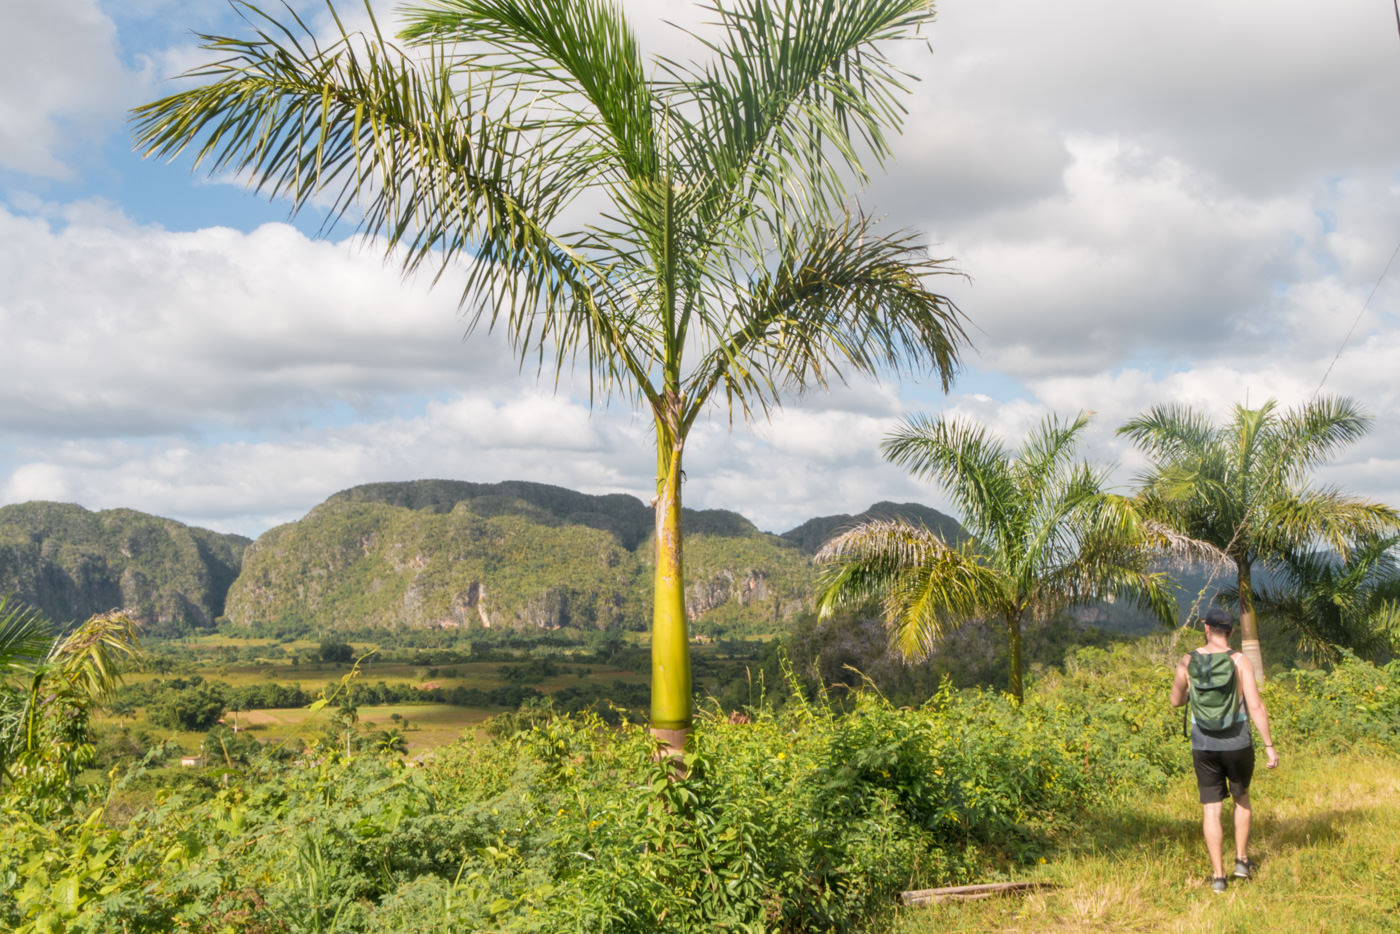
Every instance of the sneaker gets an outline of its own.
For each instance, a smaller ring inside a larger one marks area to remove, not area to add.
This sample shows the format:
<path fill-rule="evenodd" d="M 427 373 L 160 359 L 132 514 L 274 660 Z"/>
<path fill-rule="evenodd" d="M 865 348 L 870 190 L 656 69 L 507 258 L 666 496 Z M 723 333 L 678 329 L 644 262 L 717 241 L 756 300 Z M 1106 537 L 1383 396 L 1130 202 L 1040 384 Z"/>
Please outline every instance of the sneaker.
<path fill-rule="evenodd" d="M 1225 893 L 1227 890 L 1227 886 L 1228 882 L 1226 877 L 1213 877 L 1211 884 L 1212 890 L 1216 893 Z"/>
<path fill-rule="evenodd" d="M 1247 858 L 1243 859 L 1236 858 L 1233 874 L 1236 879 L 1247 880 L 1252 879 L 1256 866 L 1252 861 Z"/>

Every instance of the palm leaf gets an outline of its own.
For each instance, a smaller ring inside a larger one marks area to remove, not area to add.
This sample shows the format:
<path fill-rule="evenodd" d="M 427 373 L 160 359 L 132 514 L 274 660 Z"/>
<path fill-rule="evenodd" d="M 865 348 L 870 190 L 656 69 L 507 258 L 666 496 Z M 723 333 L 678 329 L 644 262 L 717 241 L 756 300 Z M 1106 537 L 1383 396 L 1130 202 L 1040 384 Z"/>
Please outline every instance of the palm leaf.
<path fill-rule="evenodd" d="M 704 321 L 720 340 L 694 369 L 686 395 L 697 400 L 689 415 L 692 420 L 717 386 L 722 386 L 731 405 L 769 407 L 777 402 L 782 385 L 826 385 L 829 379 L 851 371 L 868 374 L 912 368 L 916 362 L 931 364 L 940 374 L 946 386 L 956 368 L 956 344 L 965 338 L 960 312 L 950 300 L 926 288 L 925 276 L 954 273 L 941 261 L 928 259 L 907 234 L 888 238 L 875 235 L 869 219 L 849 216 L 842 227 L 814 231 L 812 242 L 788 250 L 775 271 L 756 281 L 723 321 Z"/>
<path fill-rule="evenodd" d="M 42 660 L 53 644 L 52 626 L 38 609 L 28 607 L 6 595 L 0 598 L 0 677 L 7 673 L 26 670 Z"/>
<path fill-rule="evenodd" d="M 408 24 L 401 35 L 416 44 L 464 42 L 455 59 L 461 69 L 507 71 L 522 85 L 542 93 L 552 105 L 567 112 L 580 97 L 592 110 L 595 119 L 580 119 L 581 126 L 596 127 L 597 144 L 608 152 L 617 170 L 631 180 L 652 181 L 660 170 L 655 117 L 660 108 L 648 79 L 640 48 L 618 6 L 597 0 L 432 0 L 404 10 Z"/>
<path fill-rule="evenodd" d="M 871 520 L 837 536 L 820 549 L 815 560 L 830 567 L 818 603 L 819 613 L 826 618 L 841 609 L 857 609 L 878 600 L 894 646 L 908 657 L 922 657 L 949 632 L 979 612 L 999 606 L 1003 593 L 1000 576 L 980 560 L 970 542 L 954 548 L 928 529 L 898 520 Z"/>
<path fill-rule="evenodd" d="M 701 69 L 669 64 L 677 86 L 676 110 L 685 116 L 677 142 L 682 164 L 694 167 L 688 177 L 705 190 L 704 226 L 737 221 L 755 223 L 758 236 L 775 236 L 785 217 L 795 216 L 817 222 L 831 218 L 847 198 L 842 168 L 864 179 L 861 148 L 882 160 L 889 152 L 887 132 L 899 130 L 904 111 L 901 99 L 910 77 L 896 66 L 883 47 L 932 21 L 932 0 L 816 0 L 778 4 L 767 0 L 741 0 L 730 7 L 710 6 L 723 40 L 695 35 L 714 55 Z M 772 210 L 751 212 L 734 208 L 751 203 L 766 203 Z"/>

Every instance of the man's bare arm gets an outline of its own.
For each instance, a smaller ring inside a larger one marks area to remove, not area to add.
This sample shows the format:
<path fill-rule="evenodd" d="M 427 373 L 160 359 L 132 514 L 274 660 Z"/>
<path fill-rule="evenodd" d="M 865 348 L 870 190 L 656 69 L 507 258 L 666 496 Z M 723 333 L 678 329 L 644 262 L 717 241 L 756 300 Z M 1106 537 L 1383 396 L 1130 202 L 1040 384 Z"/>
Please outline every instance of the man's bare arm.
<path fill-rule="evenodd" d="M 1264 740 L 1267 758 L 1266 768 L 1275 768 L 1278 764 L 1278 755 L 1272 741 L 1271 732 L 1267 711 L 1260 695 L 1251 663 L 1241 655 L 1236 655 L 1234 659 L 1246 705 L 1250 718 Z"/>
<path fill-rule="evenodd" d="M 1172 687 L 1170 700 L 1173 707 L 1180 707 L 1186 703 L 1189 681 L 1188 667 L 1190 654 L 1182 656 L 1176 667 L 1174 681 Z"/>

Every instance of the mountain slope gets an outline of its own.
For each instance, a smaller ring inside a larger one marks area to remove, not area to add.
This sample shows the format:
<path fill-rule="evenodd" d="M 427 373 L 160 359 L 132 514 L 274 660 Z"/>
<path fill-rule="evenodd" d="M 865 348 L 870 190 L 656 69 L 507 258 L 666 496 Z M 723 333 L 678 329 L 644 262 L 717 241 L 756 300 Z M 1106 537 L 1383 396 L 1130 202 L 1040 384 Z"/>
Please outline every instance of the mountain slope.
<path fill-rule="evenodd" d="M 242 536 L 222 534 L 124 508 L 94 512 L 73 504 L 38 501 L 0 507 L 0 591 L 41 609 L 54 622 L 69 622 L 118 607 L 126 608 L 152 632 L 174 632 L 193 626 L 208 626 L 224 612 L 225 595 L 240 569 L 243 551 L 251 542 Z"/>
<path fill-rule="evenodd" d="M 541 483 L 478 484 L 444 479 L 362 485 L 333 495 L 297 522 L 270 530 L 246 551 L 243 573 L 229 594 L 228 617 L 241 625 L 310 626 L 325 630 L 371 627 L 464 627 L 645 629 L 650 616 L 652 511 L 637 498 L 623 494 L 593 496 Z M 811 604 L 815 576 L 809 553 L 783 538 L 762 532 L 741 515 L 724 510 L 684 511 L 688 609 L 699 631 L 777 626 Z"/>

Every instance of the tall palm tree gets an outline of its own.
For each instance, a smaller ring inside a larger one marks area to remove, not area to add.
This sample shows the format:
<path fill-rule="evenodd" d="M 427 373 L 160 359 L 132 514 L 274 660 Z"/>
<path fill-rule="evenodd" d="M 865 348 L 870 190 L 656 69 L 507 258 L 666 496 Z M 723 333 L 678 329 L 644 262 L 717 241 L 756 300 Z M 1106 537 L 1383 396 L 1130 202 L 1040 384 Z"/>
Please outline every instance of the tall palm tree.
<path fill-rule="evenodd" d="M 646 59 L 618 6 L 605 0 L 432 0 L 405 12 L 411 56 L 385 40 L 376 22 L 367 35 L 350 34 L 337 16 L 335 34 L 324 42 L 289 11 L 286 25 L 241 2 L 255 38 L 203 37 L 223 59 L 188 74 L 198 85 L 135 110 L 136 137 L 146 156 L 174 156 L 189 146 L 210 172 L 235 172 L 299 209 L 320 193 L 332 199 L 331 219 L 357 212 L 360 230 L 379 237 L 404 270 L 462 264 L 468 275 L 461 302 L 471 327 L 501 328 L 522 358 L 556 374 L 581 359 L 595 396 L 618 392 L 651 414 L 657 448 L 651 726 L 674 749 L 685 741 L 692 719 L 680 517 L 683 451 L 695 420 L 721 398 L 731 414 L 766 414 L 785 391 L 856 374 L 933 369 L 947 388 L 964 335 L 956 306 L 928 288 L 928 275 L 951 271 L 907 233 L 886 234 L 849 203 L 850 186 L 867 178 L 863 159 L 884 160 L 902 123 L 906 76 L 889 57 L 889 46 L 932 22 L 933 0 L 739 0 L 711 7 L 714 31 L 697 37 L 711 57 L 700 64 Z"/>
<path fill-rule="evenodd" d="M 1139 520 L 1128 499 L 1105 492 L 1108 470 L 1073 460 L 1078 438 L 1090 417 L 1083 412 L 1067 424 L 1050 416 L 1012 453 L 983 426 L 957 420 L 911 418 L 882 444 L 885 457 L 923 479 L 937 481 L 951 497 L 971 538 L 955 547 L 928 530 L 888 519 L 865 523 L 830 541 L 817 556 L 834 567 L 818 606 L 823 615 L 879 599 L 896 647 L 911 658 L 926 654 L 939 639 L 972 617 L 993 617 L 1005 622 L 1010 648 L 1010 691 L 1019 703 L 1022 698 L 1022 624 L 1071 607 L 1120 595 L 1147 609 L 1169 626 L 1175 622 L 1175 605 L 1166 575 L 1148 570 L 1149 545 L 1159 542 L 1152 529 Z"/>
<path fill-rule="evenodd" d="M 1331 549 L 1315 549 L 1285 556 L 1275 569 L 1276 583 L 1256 591 L 1256 607 L 1274 619 L 1297 639 L 1298 647 L 1318 662 L 1336 664 L 1344 648 L 1364 657 L 1379 653 L 1400 651 L 1400 570 L 1394 549 L 1400 544 L 1400 536 L 1393 535 L 1357 542 L 1344 560 Z"/>
<path fill-rule="evenodd" d="M 1235 565 L 1242 648 L 1260 682 L 1265 676 L 1255 611 L 1252 572 L 1256 562 L 1273 563 L 1322 542 L 1345 557 L 1356 538 L 1378 535 L 1400 528 L 1400 515 L 1389 506 L 1345 494 L 1332 487 L 1312 487 L 1309 472 L 1368 431 L 1369 418 L 1348 398 L 1323 398 L 1284 412 L 1273 399 L 1254 409 L 1236 404 L 1229 422 L 1218 426 L 1192 407 L 1174 404 L 1155 407 L 1119 428 L 1152 460 L 1152 468 L 1140 478 L 1144 510 L 1189 536 L 1212 544 Z"/>

